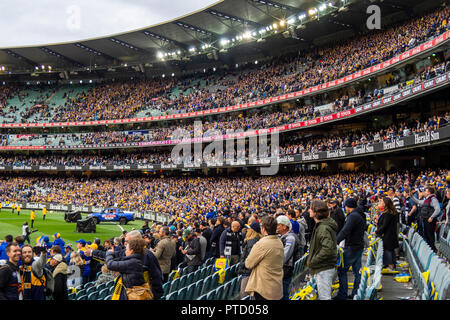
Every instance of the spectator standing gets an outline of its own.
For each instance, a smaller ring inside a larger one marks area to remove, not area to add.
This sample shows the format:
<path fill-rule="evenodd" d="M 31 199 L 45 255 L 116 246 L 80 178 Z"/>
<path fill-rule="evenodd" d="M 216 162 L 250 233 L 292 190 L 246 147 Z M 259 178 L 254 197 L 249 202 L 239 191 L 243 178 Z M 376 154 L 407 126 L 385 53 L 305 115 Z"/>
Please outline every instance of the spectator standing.
<path fill-rule="evenodd" d="M 375 234 L 383 240 L 383 247 L 384 251 L 383 258 L 383 262 L 384 266 L 388 266 L 390 270 L 395 270 L 396 260 L 395 249 L 399 247 L 398 238 L 397 228 L 398 220 L 398 213 L 391 199 L 387 197 L 383 197 L 379 202 L 379 209 L 381 213 L 380 217 L 379 217 Z"/>
<path fill-rule="evenodd" d="M 223 225 L 225 219 L 223 216 L 219 216 L 216 220 L 212 219 L 212 222 L 216 221 L 215 222 L 211 237 L 211 256 L 217 258 L 221 257 L 220 256 L 220 238 L 225 228 Z"/>
<path fill-rule="evenodd" d="M 52 294 L 53 300 L 68 300 L 67 279 L 68 270 L 66 262 L 61 254 L 57 254 L 50 258 L 50 265 L 53 269 L 54 286 L 53 295 Z"/>
<path fill-rule="evenodd" d="M 318 299 L 323 300 L 331 300 L 331 289 L 332 281 L 335 271 L 335 267 L 337 259 L 337 245 L 336 234 L 338 227 L 337 223 L 329 215 L 329 211 L 325 202 L 320 200 L 313 200 L 310 207 L 310 215 L 315 221 L 315 227 L 312 234 L 310 248 L 307 262 L 311 274 L 317 282 Z"/>
<path fill-rule="evenodd" d="M 90 281 L 91 281 L 91 267 L 90 269 L 91 256 L 87 255 L 86 252 L 88 248 L 86 248 L 86 241 L 83 239 L 79 239 L 81 240 L 76 241 L 78 252 L 83 262 L 84 267 L 82 273 L 83 282 L 82 283 L 83 285 Z"/>
<path fill-rule="evenodd" d="M 106 252 L 106 265 L 109 270 L 120 272 L 121 278 L 122 286 L 116 286 L 114 294 L 118 296 L 118 300 L 128 300 L 127 293 L 127 289 L 137 286 L 142 286 L 147 284 L 144 278 L 144 269 L 143 265 L 145 249 L 145 241 L 142 239 L 131 239 L 126 241 L 125 256 L 114 257 L 115 252 L 111 249 Z"/>
<path fill-rule="evenodd" d="M 23 245 L 21 253 L 21 257 L 22 265 L 20 265 L 19 269 L 21 277 L 21 281 L 23 290 L 23 300 L 45 300 L 45 285 L 46 280 L 44 276 L 44 269 L 46 262 L 47 255 L 45 251 L 41 251 L 37 260 L 34 260 L 34 255 L 33 248 L 29 245 Z"/>
<path fill-rule="evenodd" d="M 19 289 L 21 286 L 21 281 L 20 272 L 18 267 L 18 263 L 21 257 L 21 251 L 18 245 L 14 242 L 10 242 L 5 248 L 5 252 L 8 258 L 8 260 L 4 266 L 0 266 L 0 300 L 23 300 L 23 296 Z"/>
<path fill-rule="evenodd" d="M 403 224 L 410 226 L 414 222 L 416 222 L 417 212 L 417 206 L 410 196 L 410 192 L 409 188 L 405 188 L 403 192 L 404 202 L 401 211 L 402 215 L 401 220 Z"/>
<path fill-rule="evenodd" d="M 270 216 L 266 216 L 261 219 L 261 232 L 263 236 L 253 247 L 249 255 L 245 261 L 245 268 L 252 270 L 245 290 L 255 300 L 278 300 L 282 298 L 283 294 L 282 280 L 283 278 L 283 266 L 284 250 L 283 245 L 276 232 L 277 226 L 277 222 L 275 218 Z"/>
<path fill-rule="evenodd" d="M 220 254 L 221 258 L 228 258 L 230 261 L 230 266 L 236 264 L 239 260 L 242 250 L 242 236 L 240 231 L 241 225 L 238 221 L 232 221 L 231 226 L 225 229 L 220 237 Z"/>
<path fill-rule="evenodd" d="M 260 224 L 255 221 L 250 224 L 250 228 L 247 229 L 243 243 L 243 247 L 242 254 L 240 258 L 240 263 L 237 272 L 238 275 L 242 275 L 240 295 L 241 299 L 248 295 L 245 290 L 251 271 L 245 267 L 245 261 L 252 249 L 255 243 L 256 243 L 262 238 L 261 233 Z"/>
<path fill-rule="evenodd" d="M 348 298 L 352 299 L 358 289 L 361 279 L 360 273 L 362 256 L 364 245 L 364 234 L 366 227 L 366 218 L 360 207 L 358 207 L 356 199 L 351 197 L 346 199 L 344 203 L 345 209 L 348 214 L 343 228 L 337 235 L 337 243 L 341 243 L 341 241 L 345 240 L 345 245 L 343 251 L 343 266 L 339 266 L 338 269 L 339 284 L 340 284 L 338 293 L 335 299 L 340 300 L 344 300 Z M 348 296 L 348 287 L 347 272 L 349 269 L 351 265 L 355 279 L 352 292 L 350 296 Z"/>
<path fill-rule="evenodd" d="M 207 222 L 206 221 L 204 221 L 200 223 L 200 228 L 202 232 L 202 236 L 206 239 L 207 243 L 205 256 L 204 260 L 206 260 L 210 258 L 211 256 L 211 241 L 212 231 L 209 227 Z"/>
<path fill-rule="evenodd" d="M 299 224 L 296 220 L 296 214 L 294 210 L 291 209 L 287 211 L 286 215 L 289 219 L 291 223 L 292 227 L 292 232 L 298 235 L 299 235 L 300 231 L 300 226 Z"/>
<path fill-rule="evenodd" d="M 171 263 L 172 259 L 176 254 L 176 249 L 175 244 L 169 237 L 169 227 L 165 226 L 160 229 L 159 233 L 161 238 L 154 250 L 151 250 L 157 259 L 161 269 L 164 283 L 168 281 L 168 276 L 171 271 Z"/>
<path fill-rule="evenodd" d="M 206 238 L 202 235 L 200 228 L 193 229 L 195 234 L 198 238 L 200 243 L 201 251 L 202 264 L 205 260 L 207 246 L 207 242 Z"/>
<path fill-rule="evenodd" d="M 6 235 L 4 239 L 6 240 L 0 244 L 0 260 L 5 260 L 5 261 L 9 260 L 9 258 L 6 252 L 6 248 L 9 243 L 13 242 L 13 236 L 11 235 Z"/>
<path fill-rule="evenodd" d="M 337 232 L 338 233 L 341 231 L 345 223 L 345 215 L 342 209 L 339 205 L 339 201 L 337 199 L 333 199 L 329 201 L 330 207 L 330 217 L 336 222 L 338 227 Z"/>
<path fill-rule="evenodd" d="M 191 228 L 192 227 L 187 227 L 183 233 L 183 238 L 185 238 L 185 245 L 184 249 L 180 248 L 181 251 L 185 256 L 182 266 L 187 268 L 188 273 L 195 272 L 202 263 L 201 254 L 201 246 L 199 240 Z"/>
<path fill-rule="evenodd" d="M 435 195 L 435 188 L 431 186 L 427 186 L 423 192 L 419 193 L 419 197 L 424 197 L 424 200 L 419 200 L 412 195 L 411 194 L 411 198 L 414 202 L 420 206 L 418 215 L 419 223 L 423 224 L 423 231 L 424 232 L 420 232 L 422 228 L 419 228 L 419 233 L 424 239 L 432 249 L 436 253 L 435 240 L 435 231 L 437 219 L 440 213 L 441 208 L 438 200 Z"/>
<path fill-rule="evenodd" d="M 299 259 L 300 253 L 300 242 L 297 236 L 293 231 L 291 222 L 289 218 L 285 215 L 277 216 L 277 232 L 280 236 L 284 249 L 283 270 L 283 295 L 282 300 L 289 300 L 289 286 L 291 282 L 293 273 L 294 265 L 295 261 Z"/>

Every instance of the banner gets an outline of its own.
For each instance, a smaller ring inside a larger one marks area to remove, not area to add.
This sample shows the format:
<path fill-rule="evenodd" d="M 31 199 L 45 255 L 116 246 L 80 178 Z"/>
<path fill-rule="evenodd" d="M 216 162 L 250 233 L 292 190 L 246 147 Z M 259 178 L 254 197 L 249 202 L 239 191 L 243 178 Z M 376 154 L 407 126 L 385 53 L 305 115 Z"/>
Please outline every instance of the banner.
<path fill-rule="evenodd" d="M 314 162 L 325 160 L 344 159 L 349 157 L 394 151 L 414 147 L 418 145 L 431 145 L 444 142 L 450 139 L 450 124 L 439 129 L 412 135 L 392 140 L 329 151 L 311 152 L 307 152 L 299 154 L 281 156 L 274 160 L 281 164 L 303 163 Z M 247 159 L 218 162 L 203 162 L 200 164 L 164 164 L 138 165 L 134 164 L 117 166 L 118 165 L 94 166 L 36 166 L 0 166 L 0 171 L 21 171 L 25 170 L 38 171 L 109 171 L 132 170 L 154 170 L 177 169 L 214 168 L 215 167 L 239 167 L 251 165 L 270 165 L 272 158 L 259 158 L 257 159 Z M 92 209 L 86 209 L 87 212 Z"/>

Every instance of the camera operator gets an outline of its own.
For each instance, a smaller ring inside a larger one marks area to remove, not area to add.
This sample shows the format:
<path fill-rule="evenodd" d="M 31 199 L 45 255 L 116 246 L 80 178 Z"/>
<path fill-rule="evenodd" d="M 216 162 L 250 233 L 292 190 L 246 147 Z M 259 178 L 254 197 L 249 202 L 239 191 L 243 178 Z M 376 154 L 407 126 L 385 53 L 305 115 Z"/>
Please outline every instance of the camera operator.
<path fill-rule="evenodd" d="M 20 272 L 23 290 L 23 300 L 45 300 L 45 286 L 44 267 L 46 263 L 47 251 L 45 247 L 37 246 L 33 248 L 28 244 L 27 244 L 22 247 L 22 257 L 21 255 L 22 264 L 19 268 Z"/>

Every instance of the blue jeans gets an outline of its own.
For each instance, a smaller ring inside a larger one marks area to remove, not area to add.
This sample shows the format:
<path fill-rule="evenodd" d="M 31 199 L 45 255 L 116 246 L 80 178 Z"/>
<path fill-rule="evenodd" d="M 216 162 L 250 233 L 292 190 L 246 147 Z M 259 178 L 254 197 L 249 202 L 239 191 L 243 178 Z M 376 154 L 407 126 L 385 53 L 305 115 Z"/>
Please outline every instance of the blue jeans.
<path fill-rule="evenodd" d="M 349 247 L 343 249 L 343 257 L 344 267 L 339 267 L 337 271 L 339 280 L 339 290 L 336 298 L 344 299 L 348 299 L 348 285 L 347 272 L 351 266 L 355 278 L 352 293 L 351 295 L 354 296 L 357 292 L 361 279 L 360 271 L 363 249 L 357 250 L 353 250 Z"/>
<path fill-rule="evenodd" d="M 283 278 L 282 282 L 283 288 L 283 298 L 282 296 L 281 300 L 289 300 L 289 288 L 292 278 L 293 277 L 289 277 L 287 278 Z"/>

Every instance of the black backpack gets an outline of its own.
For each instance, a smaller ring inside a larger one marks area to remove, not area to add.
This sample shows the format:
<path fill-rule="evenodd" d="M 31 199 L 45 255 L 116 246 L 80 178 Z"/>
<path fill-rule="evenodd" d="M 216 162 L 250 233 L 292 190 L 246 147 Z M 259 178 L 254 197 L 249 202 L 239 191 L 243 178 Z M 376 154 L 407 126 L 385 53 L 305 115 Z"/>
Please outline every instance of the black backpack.
<path fill-rule="evenodd" d="M 292 258 L 292 266 L 287 265 L 283 265 L 284 278 L 289 277 L 291 276 L 294 268 L 295 262 L 301 258 L 300 251 L 300 241 L 298 237 L 295 233 L 291 233 L 294 237 L 295 238 L 295 242 L 293 251 L 292 255 L 288 261 L 289 262 Z M 286 244 L 286 238 L 281 238 L 282 243 L 284 248 Z"/>

